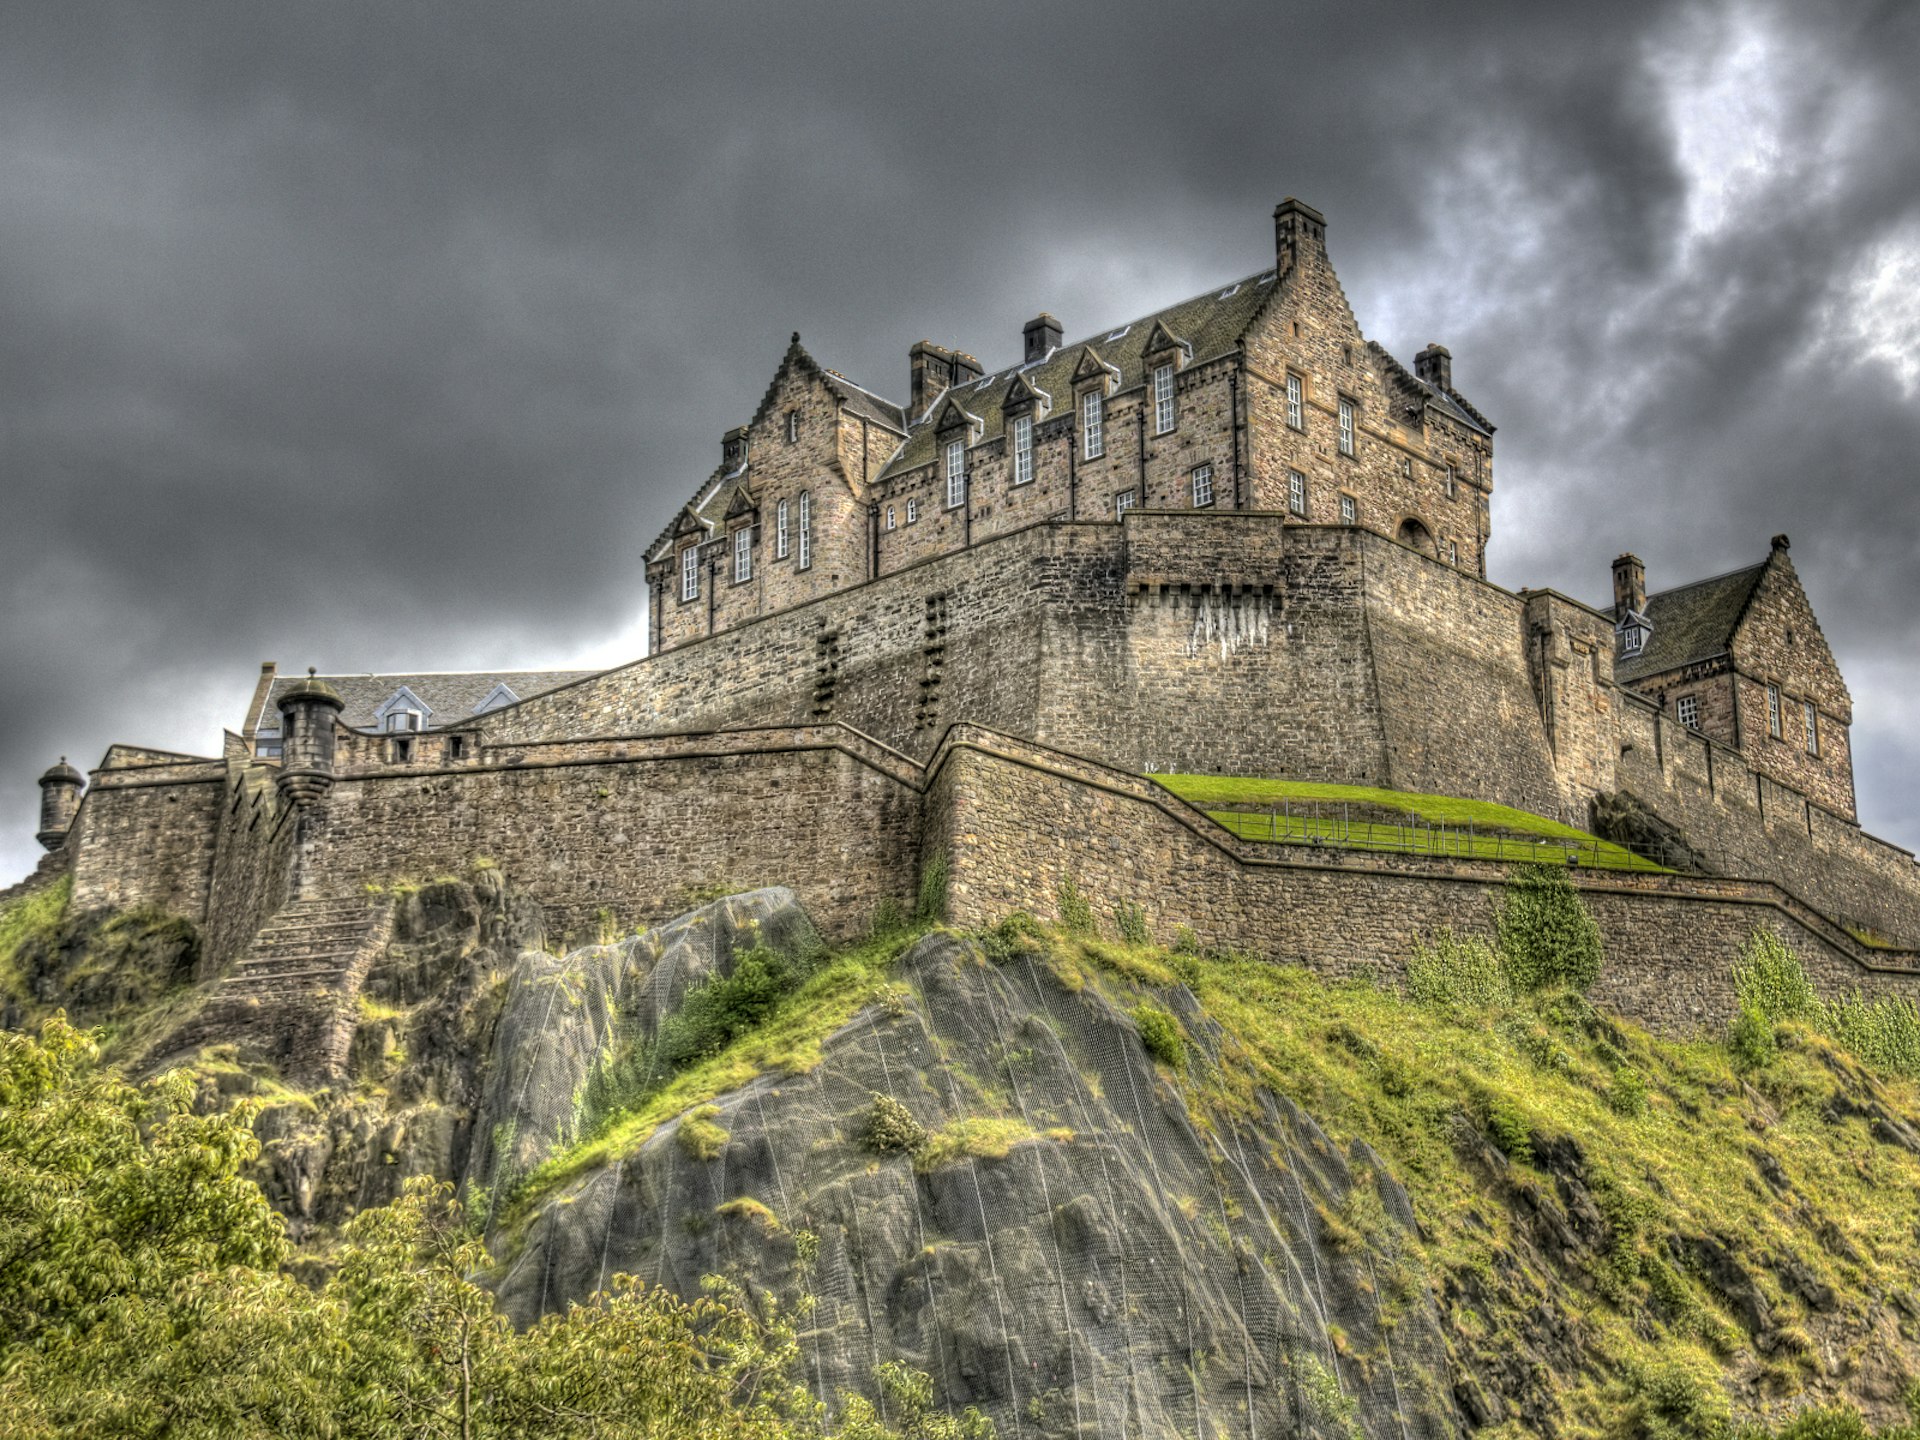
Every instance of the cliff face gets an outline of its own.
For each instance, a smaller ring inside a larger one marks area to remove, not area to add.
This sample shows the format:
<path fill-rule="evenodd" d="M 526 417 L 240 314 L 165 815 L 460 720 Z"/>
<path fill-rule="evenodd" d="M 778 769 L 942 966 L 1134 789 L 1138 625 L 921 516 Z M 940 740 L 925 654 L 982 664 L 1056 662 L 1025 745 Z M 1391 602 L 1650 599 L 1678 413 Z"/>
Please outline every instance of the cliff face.
<path fill-rule="evenodd" d="M 788 890 L 724 897 L 645 933 L 556 955 L 540 948 L 540 916 L 489 870 L 394 897 L 395 934 L 358 993 L 351 1083 L 303 1094 L 234 1040 L 193 1056 L 209 1107 L 245 1094 L 261 1105 L 262 1183 L 318 1256 L 332 1227 L 423 1173 L 455 1180 L 488 1223 L 499 1301 L 522 1324 L 585 1299 L 622 1272 L 692 1295 L 714 1273 L 801 1314 L 806 1377 L 822 1400 L 873 1388 L 875 1364 L 898 1360 L 932 1375 L 940 1404 L 981 1407 L 1006 1435 L 1037 1436 L 1589 1434 L 1715 1435 L 1718 1421 L 1840 1399 L 1888 1421 L 1920 1358 L 1920 1093 L 1795 1023 L 1778 1026 L 1777 1048 L 1736 1063 L 1719 1039 L 1674 1045 L 1620 1023 L 1573 994 L 1436 1003 L 1223 954 L 1177 954 L 1075 930 L 1011 923 L 974 935 L 904 931 L 831 955 Z M 170 932 L 137 950 L 160 957 L 104 1012 L 123 1063 L 162 1056 L 196 1011 Z M 67 962 L 30 966 L 37 1004 L 58 1003 L 63 975 L 101 997 L 83 939 L 110 924 L 59 920 Z"/>

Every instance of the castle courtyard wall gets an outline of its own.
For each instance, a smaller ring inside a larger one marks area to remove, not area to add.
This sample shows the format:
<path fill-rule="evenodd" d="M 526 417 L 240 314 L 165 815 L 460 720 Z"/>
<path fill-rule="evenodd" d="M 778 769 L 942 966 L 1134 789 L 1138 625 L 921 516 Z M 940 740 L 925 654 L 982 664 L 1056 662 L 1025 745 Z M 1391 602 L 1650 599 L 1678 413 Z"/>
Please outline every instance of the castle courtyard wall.
<path fill-rule="evenodd" d="M 219 810 L 224 792 L 225 769 L 221 762 L 194 761 L 136 765 L 95 772 L 74 823 L 73 904 L 77 910 L 152 908 L 199 919 L 206 911 Z"/>

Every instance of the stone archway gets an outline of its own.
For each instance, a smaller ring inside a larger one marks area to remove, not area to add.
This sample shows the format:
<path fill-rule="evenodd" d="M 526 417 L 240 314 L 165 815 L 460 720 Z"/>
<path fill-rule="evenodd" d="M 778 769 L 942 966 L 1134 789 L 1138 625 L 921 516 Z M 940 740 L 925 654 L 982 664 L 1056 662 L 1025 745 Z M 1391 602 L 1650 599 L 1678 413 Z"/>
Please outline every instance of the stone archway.
<path fill-rule="evenodd" d="M 1414 517 L 1407 517 L 1401 523 L 1395 536 L 1400 542 L 1428 556 L 1434 556 L 1437 552 L 1433 535 L 1424 522 Z"/>

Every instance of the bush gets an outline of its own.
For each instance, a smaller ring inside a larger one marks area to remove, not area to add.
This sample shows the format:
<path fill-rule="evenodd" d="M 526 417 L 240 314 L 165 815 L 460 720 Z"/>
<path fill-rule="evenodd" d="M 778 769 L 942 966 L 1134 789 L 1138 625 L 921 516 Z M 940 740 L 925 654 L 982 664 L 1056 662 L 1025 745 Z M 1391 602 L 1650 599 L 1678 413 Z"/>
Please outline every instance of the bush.
<path fill-rule="evenodd" d="M 731 1134 L 716 1121 L 721 1112 L 717 1105 L 707 1104 L 690 1111 L 681 1118 L 677 1134 L 678 1141 L 684 1151 L 691 1157 L 702 1162 L 710 1162 L 718 1158 Z"/>
<path fill-rule="evenodd" d="M 1632 1397 L 1622 1411 L 1611 1434 L 1643 1440 L 1719 1440 L 1730 1433 L 1731 1412 L 1727 1399 L 1711 1380 L 1674 1361 L 1649 1366 L 1629 1376 Z"/>
<path fill-rule="evenodd" d="M 1867 1068 L 1886 1074 L 1920 1077 L 1920 1011 L 1905 997 L 1887 996 L 1868 1001 L 1857 991 L 1836 1001 L 1817 1003 L 1816 1024 L 1833 1040 L 1856 1056 Z"/>
<path fill-rule="evenodd" d="M 1072 878 L 1068 877 L 1061 882 L 1056 898 L 1061 927 L 1070 934 L 1089 935 L 1096 933 L 1091 906 L 1080 892 Z"/>
<path fill-rule="evenodd" d="M 1617 1113 L 1630 1118 L 1640 1116 L 1646 1109 L 1647 1086 L 1643 1077 L 1631 1067 L 1622 1066 L 1614 1071 L 1607 1098 L 1610 1107 Z"/>
<path fill-rule="evenodd" d="M 926 1146 L 928 1135 L 909 1109 L 891 1096 L 874 1092 L 872 1102 L 861 1132 L 861 1141 L 865 1147 L 877 1153 L 903 1152 L 915 1156 Z"/>
<path fill-rule="evenodd" d="M 1757 1006 L 1743 1003 L 1738 1015 L 1730 1027 L 1727 1043 L 1730 1054 L 1738 1069 L 1751 1070 L 1763 1067 L 1773 1059 L 1777 1046 L 1772 1024 Z"/>
<path fill-rule="evenodd" d="M 1146 945 L 1152 942 L 1146 914 L 1143 907 L 1123 901 L 1116 906 L 1114 915 L 1117 932 L 1122 940 L 1135 945 Z"/>
<path fill-rule="evenodd" d="M 1520 868 L 1508 881 L 1498 917 L 1498 941 L 1510 981 L 1516 991 L 1529 992 L 1562 985 L 1583 991 L 1599 976 L 1603 955 L 1601 932 L 1561 866 L 1535 865 Z"/>
<path fill-rule="evenodd" d="M 1490 945 L 1476 937 L 1458 937 L 1445 926 L 1418 947 L 1408 964 L 1407 987 L 1409 996 L 1418 1003 L 1441 1011 L 1490 1009 L 1511 1003 L 1512 989 L 1499 958 Z"/>
<path fill-rule="evenodd" d="M 1013 911 L 981 936 L 987 956 L 997 964 L 1006 964 L 1024 954 L 1033 953 L 1039 949 L 1038 942 L 1044 934 L 1038 921 L 1025 911 Z"/>
<path fill-rule="evenodd" d="M 1776 931 L 1756 927 L 1745 944 L 1732 970 L 1736 991 L 1743 1007 L 1751 1006 L 1769 1021 L 1812 1019 L 1819 1003 L 1801 962 Z"/>
<path fill-rule="evenodd" d="M 1186 1059 L 1185 1039 L 1179 1023 L 1173 1015 L 1157 1005 L 1143 1003 L 1135 1007 L 1132 1013 L 1145 1049 L 1157 1061 L 1175 1070 L 1184 1070 Z"/>

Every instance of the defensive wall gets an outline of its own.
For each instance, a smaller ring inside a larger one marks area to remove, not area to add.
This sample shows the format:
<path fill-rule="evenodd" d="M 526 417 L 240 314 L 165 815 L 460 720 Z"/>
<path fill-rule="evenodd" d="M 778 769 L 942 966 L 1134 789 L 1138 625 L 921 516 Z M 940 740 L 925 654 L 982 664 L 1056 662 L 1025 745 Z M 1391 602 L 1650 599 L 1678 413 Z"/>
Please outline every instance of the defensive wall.
<path fill-rule="evenodd" d="M 790 883 L 831 937 L 860 935 L 881 901 L 909 904 L 925 854 L 948 859 L 952 919 L 984 925 L 1017 908 L 1052 917 L 1063 882 L 1073 880 L 1109 928 L 1120 905 L 1141 906 L 1159 940 L 1189 925 L 1203 941 L 1340 976 L 1395 976 L 1419 941 L 1444 924 L 1466 933 L 1490 931 L 1507 869 L 1491 863 L 1241 842 L 1145 776 L 980 725 L 952 725 L 922 764 L 840 723 L 490 745 L 464 766 L 338 775 L 322 801 L 303 809 L 286 802 L 273 784 L 274 767 L 243 758 L 103 773 L 90 797 L 92 836 L 140 837 L 141 850 L 72 848 L 78 904 L 152 903 L 179 910 L 204 897 L 205 979 L 225 969 L 287 900 L 347 898 L 489 860 L 544 908 L 556 938 L 591 939 L 606 917 L 625 927 L 659 920 L 685 907 L 688 888 Z M 1672 1031 L 1725 1020 L 1733 1004 L 1727 966 L 1756 924 L 1781 930 L 1823 990 L 1920 995 L 1920 953 L 1865 946 L 1792 886 L 1763 879 L 1573 872 L 1608 941 L 1608 964 L 1599 995 L 1626 1013 Z"/>

